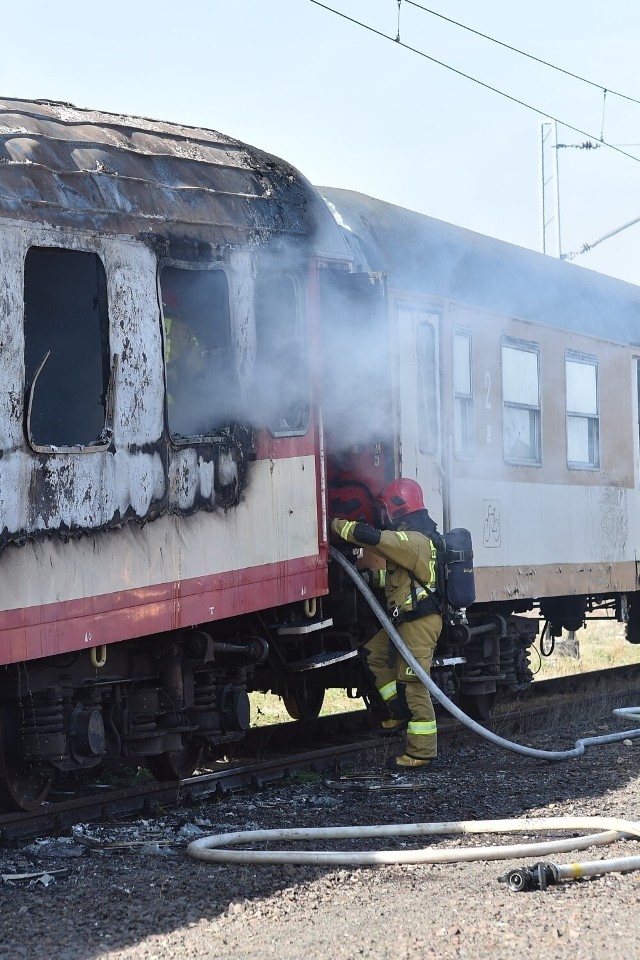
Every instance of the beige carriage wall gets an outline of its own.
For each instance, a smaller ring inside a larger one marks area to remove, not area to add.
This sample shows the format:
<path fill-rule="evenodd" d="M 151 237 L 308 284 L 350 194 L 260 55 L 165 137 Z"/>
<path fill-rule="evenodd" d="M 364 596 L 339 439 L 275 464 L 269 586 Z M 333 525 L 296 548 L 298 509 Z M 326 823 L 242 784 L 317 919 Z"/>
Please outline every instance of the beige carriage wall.
<path fill-rule="evenodd" d="M 470 457 L 457 456 L 450 450 L 445 469 L 449 491 L 451 526 L 467 526 L 473 533 L 478 599 L 489 600 L 593 592 L 637 590 L 636 549 L 628 534 L 640 518 L 640 502 L 636 484 L 637 432 L 637 400 L 635 396 L 635 362 L 632 349 L 599 339 L 450 304 L 439 303 L 443 324 L 443 433 L 450 439 L 453 433 L 452 340 L 455 329 L 471 333 L 474 418 L 474 441 Z M 540 464 L 534 465 L 506 463 L 503 446 L 501 343 L 533 345 L 539 352 L 540 414 Z M 600 465 L 592 468 L 569 466 L 567 457 L 565 357 L 568 353 L 597 361 Z"/>

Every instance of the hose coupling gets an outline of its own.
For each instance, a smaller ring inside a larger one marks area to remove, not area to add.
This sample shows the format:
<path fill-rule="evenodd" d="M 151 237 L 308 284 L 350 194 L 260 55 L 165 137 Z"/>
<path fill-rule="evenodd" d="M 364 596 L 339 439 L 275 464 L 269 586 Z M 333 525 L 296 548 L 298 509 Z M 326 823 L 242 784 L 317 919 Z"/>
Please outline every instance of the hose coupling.
<path fill-rule="evenodd" d="M 546 890 L 548 886 L 554 885 L 559 882 L 559 872 L 557 866 L 550 862 L 540 862 L 528 868 L 526 867 L 512 870 L 497 879 L 499 883 L 506 883 L 511 891 L 518 892 L 527 891 L 535 889 Z"/>

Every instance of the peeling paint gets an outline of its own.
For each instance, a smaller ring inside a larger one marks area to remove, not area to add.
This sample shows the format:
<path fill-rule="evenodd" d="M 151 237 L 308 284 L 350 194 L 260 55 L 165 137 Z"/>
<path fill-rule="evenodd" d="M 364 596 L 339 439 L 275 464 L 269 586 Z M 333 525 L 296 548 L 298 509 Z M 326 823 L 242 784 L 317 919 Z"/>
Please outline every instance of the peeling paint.
<path fill-rule="evenodd" d="M 628 523 L 626 491 L 619 487 L 601 487 L 599 519 L 600 523 L 600 533 L 602 545 L 602 559 L 608 561 L 616 561 L 625 555 Z"/>

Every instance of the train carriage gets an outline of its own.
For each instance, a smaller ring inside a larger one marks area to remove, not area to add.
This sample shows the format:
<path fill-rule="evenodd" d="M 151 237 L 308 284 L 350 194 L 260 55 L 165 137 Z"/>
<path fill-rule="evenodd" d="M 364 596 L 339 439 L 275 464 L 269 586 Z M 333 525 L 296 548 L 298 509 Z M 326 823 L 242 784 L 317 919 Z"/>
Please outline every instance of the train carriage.
<path fill-rule="evenodd" d="M 295 710 L 303 700 L 305 655 L 326 656 L 321 601 L 327 590 L 327 529 L 322 497 L 323 468 L 314 376 L 307 354 L 318 336 L 317 264 L 350 261 L 332 217 L 313 188 L 290 165 L 216 132 L 83 110 L 64 104 L 2 100 L 0 104 L 0 683 L 0 798 L 5 805 L 34 806 L 46 795 L 52 770 L 90 767 L 110 755 L 146 760 L 160 778 L 191 772 L 205 748 L 241 737 L 249 722 L 247 690 L 257 663 Z"/>
<path fill-rule="evenodd" d="M 385 450 L 392 474 L 414 478 L 422 485 L 430 512 L 442 530 L 467 527 L 473 538 L 477 601 L 469 612 L 471 631 L 462 647 L 442 636 L 440 653 L 463 654 L 465 666 L 439 672 L 442 685 L 456 691 L 472 710 L 485 712 L 499 686 L 519 687 L 529 683 L 528 648 L 537 635 L 539 616 L 554 635 L 579 629 L 593 610 L 628 621 L 629 639 L 637 642 L 640 481 L 638 434 L 640 290 L 634 286 L 350 191 L 320 187 L 321 192 L 340 225 L 352 253 L 354 273 L 369 277 L 369 288 L 379 287 L 377 322 L 389 369 L 385 377 L 367 375 L 365 343 L 347 297 L 334 296 L 336 314 L 343 310 L 335 337 L 348 345 L 353 367 L 375 391 L 386 391 L 388 418 L 384 434 L 368 433 L 368 447 L 352 448 L 343 458 L 336 476 L 335 499 L 340 504 L 340 489 L 354 490 L 357 483 L 379 490 L 373 465 Z"/>

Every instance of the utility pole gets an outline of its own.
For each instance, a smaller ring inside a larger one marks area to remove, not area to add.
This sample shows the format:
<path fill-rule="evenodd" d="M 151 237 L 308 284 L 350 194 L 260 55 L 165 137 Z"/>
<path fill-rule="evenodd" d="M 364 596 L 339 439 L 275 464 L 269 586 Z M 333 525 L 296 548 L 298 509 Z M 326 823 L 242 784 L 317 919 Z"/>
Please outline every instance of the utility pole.
<path fill-rule="evenodd" d="M 560 214 L 560 198 L 558 168 L 558 154 L 557 121 L 542 121 L 540 125 L 540 147 L 541 201 L 542 218 L 541 225 L 541 236 L 542 252 L 560 258 L 562 257 Z"/>

